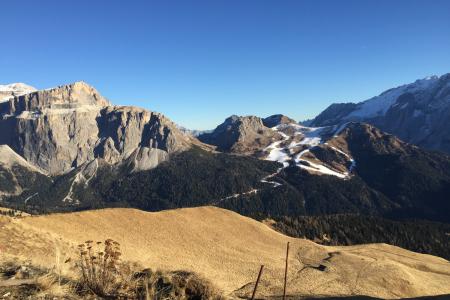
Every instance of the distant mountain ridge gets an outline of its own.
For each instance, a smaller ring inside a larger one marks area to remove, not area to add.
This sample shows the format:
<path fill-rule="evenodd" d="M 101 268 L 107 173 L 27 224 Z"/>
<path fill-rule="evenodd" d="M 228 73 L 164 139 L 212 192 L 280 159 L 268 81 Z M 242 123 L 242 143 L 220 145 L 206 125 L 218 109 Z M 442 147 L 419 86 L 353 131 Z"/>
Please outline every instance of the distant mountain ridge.
<path fill-rule="evenodd" d="M 437 153 L 432 153 L 406 143 L 367 124 L 351 123 L 343 128 L 329 127 L 316 143 L 302 145 L 293 155 L 282 159 L 258 159 L 250 156 L 211 152 L 196 146 L 188 150 L 171 155 L 169 160 L 160 163 L 155 168 L 133 172 L 133 165 L 128 164 L 112 165 L 100 157 L 66 174 L 51 178 L 32 171 L 21 163 L 13 169 L 8 168 L 3 171 L 6 180 L 25 188 L 22 193 L 12 194 L 3 200 L 4 205 L 32 212 L 66 211 L 107 207 L 134 207 L 150 211 L 180 207 L 207 205 L 215 205 L 230 209 L 249 216 L 289 216 L 346 213 L 366 214 L 395 218 L 416 218 L 450 222 L 450 203 L 447 198 L 450 188 L 450 157 Z M 293 140 L 282 147 L 297 143 Z M 18 181 L 12 177 L 23 178 Z M 309 139 L 308 135 L 302 139 Z"/>
<path fill-rule="evenodd" d="M 36 88 L 32 87 L 23 83 L 11 83 L 13 84 L 1 85 L 0 86 L 0 102 L 2 102 L 6 101 L 15 96 L 18 96 L 22 95 L 36 91 Z"/>
<path fill-rule="evenodd" d="M 152 211 L 183 207 L 213 205 L 229 209 L 257 219 L 276 218 L 295 218 L 299 216 L 322 216 L 332 214 L 357 214 L 362 229 L 366 215 L 402 221 L 415 218 L 450 223 L 450 201 L 450 156 L 424 150 L 366 123 L 349 121 L 333 122 L 326 126 L 312 127 L 302 125 L 284 115 L 274 115 L 264 118 L 253 116 L 230 116 L 213 131 L 199 133 L 182 128 L 161 114 L 135 107 L 113 105 L 92 87 L 82 81 L 50 89 L 14 96 L 0 104 L 0 205 L 38 214 L 42 213 L 85 210 L 108 207 L 132 207 Z M 406 244 L 411 249 L 423 249 L 431 253 L 447 253 L 440 250 L 444 246 L 422 240 L 425 234 L 417 234 L 421 240 Z M 426 85 L 421 83 L 412 88 L 401 88 L 423 96 L 422 87 Z M 356 108 L 358 104 L 344 105 L 346 109 L 336 109 L 343 116 Z M 430 231 L 446 235 L 440 225 L 425 225 Z M 428 79 L 431 87 L 442 79 Z M 386 114 L 399 105 L 392 103 Z"/>
<path fill-rule="evenodd" d="M 450 153 L 450 74 L 439 76 L 433 76 L 418 80 L 413 83 L 400 86 L 386 91 L 377 96 L 365 101 L 357 103 L 344 103 L 332 104 L 315 118 L 309 125 L 314 126 L 326 126 L 346 123 L 352 121 L 364 122 L 369 123 L 406 141 L 427 149 L 438 150 Z"/>
<path fill-rule="evenodd" d="M 341 126 L 313 127 L 302 126 L 292 119 L 280 114 L 276 114 L 263 119 L 255 116 L 232 116 L 228 118 L 213 131 L 199 136 L 202 142 L 216 146 L 219 151 L 244 155 L 251 155 L 266 160 L 280 162 L 284 167 L 295 165 L 313 174 L 323 174 L 336 176 L 342 178 L 349 178 L 352 166 L 352 158 L 343 151 L 327 145 L 325 141 L 342 130 Z M 314 152 L 318 146 L 328 148 L 335 153 L 336 160 L 330 163 L 320 159 Z"/>
<path fill-rule="evenodd" d="M 450 191 L 450 157 L 443 154 L 430 152 L 404 142 L 393 136 L 382 132 L 371 125 L 351 122 L 336 135 L 316 146 L 308 148 L 311 156 L 301 158 L 314 163 L 306 168 L 296 164 L 290 164 L 282 169 L 273 180 L 279 183 L 278 187 L 261 191 L 259 195 L 251 195 L 238 199 L 233 199 L 223 204 L 225 208 L 236 209 L 241 213 L 253 215 L 256 207 L 270 215 L 317 215 L 343 213 L 369 214 L 395 218 L 416 218 L 450 222 L 450 216 L 447 212 L 450 208 L 450 203 L 447 196 Z M 346 176 L 338 176 L 317 168 L 315 171 L 309 169 L 317 164 L 339 172 L 339 168 L 350 173 Z M 351 169 L 350 156 L 355 164 Z"/>

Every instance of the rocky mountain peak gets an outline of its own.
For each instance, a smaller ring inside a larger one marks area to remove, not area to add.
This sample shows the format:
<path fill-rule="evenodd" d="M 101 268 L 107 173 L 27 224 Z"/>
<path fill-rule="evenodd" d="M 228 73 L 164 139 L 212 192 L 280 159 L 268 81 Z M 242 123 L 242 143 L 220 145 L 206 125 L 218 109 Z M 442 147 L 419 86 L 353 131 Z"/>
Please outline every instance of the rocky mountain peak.
<path fill-rule="evenodd" d="M 216 129 L 223 130 L 227 130 L 241 128 L 245 130 L 243 131 L 252 130 L 257 130 L 261 129 L 265 126 L 264 125 L 261 118 L 254 116 L 241 116 L 233 115 L 225 119 L 225 120 L 222 124 L 217 127 Z"/>
<path fill-rule="evenodd" d="M 59 86 L 55 88 L 42 91 L 44 92 L 55 93 L 56 95 L 60 94 L 62 95 L 60 100 L 61 102 L 82 104 L 104 106 L 111 105 L 111 103 L 105 98 L 93 87 L 87 83 L 83 81 L 78 81 L 73 83 Z"/>
<path fill-rule="evenodd" d="M 194 141 L 179 131 L 176 125 L 163 115 L 140 108 L 128 106 L 114 106 L 93 87 L 84 82 L 76 82 L 71 84 L 59 86 L 55 88 L 37 91 L 10 99 L 6 102 L 0 104 L 0 144 L 6 144 L 29 162 L 53 175 L 64 173 L 96 159 L 100 158 L 111 164 L 127 163 L 132 165 L 133 170 L 139 171 L 155 167 L 162 161 L 167 160 L 170 154 L 188 149 Z"/>
<path fill-rule="evenodd" d="M 59 86 L 54 88 L 43 90 L 34 91 L 20 96 L 15 96 L 0 104 L 0 115 L 6 116 L 11 115 L 20 116 L 24 118 L 34 117 L 38 114 L 61 114 L 72 113 L 76 109 L 80 112 L 88 110 L 98 110 L 106 106 L 110 105 L 109 101 L 105 98 L 94 88 L 84 82 L 76 82 L 71 84 Z"/>
<path fill-rule="evenodd" d="M 340 132 L 340 133 L 329 140 L 327 143 L 351 154 L 357 152 L 363 155 L 366 154 L 371 153 L 379 155 L 383 155 L 404 154 L 411 151 L 417 147 L 407 144 L 398 138 L 392 135 L 382 131 L 374 126 L 366 123 L 356 122 L 350 122 Z"/>
<path fill-rule="evenodd" d="M 264 125 L 267 127 L 271 128 L 278 125 L 283 124 L 285 124 L 298 123 L 294 120 L 293 119 L 281 114 L 274 114 L 276 115 L 272 115 L 263 119 L 262 120 Z"/>
<path fill-rule="evenodd" d="M 268 145 L 275 139 L 280 138 L 278 134 L 265 126 L 261 118 L 254 116 L 239 116 L 233 115 L 229 117 L 212 132 L 203 134 L 199 136 L 200 140 L 205 143 L 216 146 L 218 150 L 239 153 L 244 153 L 249 154 L 257 152 L 263 147 Z"/>
<path fill-rule="evenodd" d="M 237 122 L 239 119 L 244 118 L 237 115 L 231 115 L 231 116 L 225 119 L 224 123 L 229 124 L 230 124 Z"/>
<path fill-rule="evenodd" d="M 100 95 L 98 91 L 89 85 L 83 82 L 76 82 L 71 84 L 59 86 L 58 87 L 45 90 L 40 90 L 12 98 L 0 108 L 0 113 L 17 114 L 27 111 L 33 112 L 55 109 L 62 113 L 64 109 L 72 109 L 91 106 L 100 107 L 110 105 L 109 101 Z"/>

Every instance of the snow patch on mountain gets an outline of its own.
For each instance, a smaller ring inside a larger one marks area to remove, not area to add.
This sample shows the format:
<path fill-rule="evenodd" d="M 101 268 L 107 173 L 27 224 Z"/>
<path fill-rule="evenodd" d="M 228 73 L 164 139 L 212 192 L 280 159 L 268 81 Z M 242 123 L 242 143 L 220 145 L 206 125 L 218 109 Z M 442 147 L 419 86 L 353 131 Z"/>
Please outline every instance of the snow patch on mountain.
<path fill-rule="evenodd" d="M 352 171 L 356 166 L 356 162 L 350 155 L 339 149 L 333 146 L 328 144 L 329 143 L 323 143 L 335 151 L 345 156 L 351 163 L 351 164 L 349 168 L 349 172 L 353 172 Z M 348 177 L 348 173 L 344 173 L 347 175 Z"/>
<path fill-rule="evenodd" d="M 37 91 L 34 87 L 27 85 L 23 83 L 11 83 L 13 84 L 1 85 L 0 86 L 0 102 L 5 102 L 9 100 L 11 98 L 15 96 L 19 96 Z"/>
<path fill-rule="evenodd" d="M 359 108 L 352 112 L 347 116 L 347 119 L 356 118 L 371 118 L 379 116 L 384 116 L 391 106 L 395 104 L 398 97 L 405 93 L 414 93 L 427 90 L 433 87 L 439 80 L 439 76 L 431 76 L 423 79 L 418 80 L 413 83 L 404 85 L 388 90 L 377 96 L 364 101 L 359 104 Z"/>
<path fill-rule="evenodd" d="M 283 138 L 283 140 L 274 142 L 267 147 L 266 146 L 265 151 L 269 151 L 269 155 L 267 156 L 266 160 L 275 161 L 282 163 L 284 167 L 286 167 L 290 164 L 287 162 L 291 159 L 287 152 L 285 148 L 280 146 L 283 143 L 287 141 L 290 137 L 282 132 L 278 132 Z M 275 126 L 272 130 L 278 131 Z"/>
<path fill-rule="evenodd" d="M 335 136 L 345 128 L 346 124 L 339 126 L 337 129 L 336 126 L 328 127 L 307 127 L 294 123 L 290 124 L 281 124 L 270 129 L 279 133 L 284 139 L 274 142 L 264 149 L 268 154 L 265 160 L 275 161 L 283 164 L 283 166 L 277 173 L 282 169 L 287 167 L 292 163 L 301 168 L 313 173 L 318 174 L 330 175 L 345 179 L 349 178 L 351 172 L 356 165 L 354 160 L 347 154 L 340 150 L 325 143 L 323 139 L 324 135 L 331 133 Z M 351 165 L 348 172 L 339 172 L 330 168 L 324 164 L 316 163 L 302 157 L 315 147 L 324 144 L 345 156 L 350 161 Z M 302 139 L 295 141 L 294 139 L 300 135 Z M 298 152 L 299 147 L 304 149 Z M 285 133 L 290 131 L 290 135 Z"/>
<path fill-rule="evenodd" d="M 302 159 L 303 155 L 310 151 L 311 150 L 307 149 L 298 154 L 294 159 L 297 166 L 301 168 L 309 171 L 314 173 L 314 172 L 322 174 L 335 176 L 340 178 L 343 179 L 347 178 L 348 174 L 349 173 L 341 173 L 333 170 L 323 165 L 314 163 L 308 160 Z"/>
<path fill-rule="evenodd" d="M 269 180 L 269 179 L 274 177 L 280 173 L 283 168 L 279 168 L 276 172 L 265 177 L 259 182 L 264 183 L 272 184 L 274 188 L 275 187 L 281 186 L 282 184 L 275 181 Z"/>

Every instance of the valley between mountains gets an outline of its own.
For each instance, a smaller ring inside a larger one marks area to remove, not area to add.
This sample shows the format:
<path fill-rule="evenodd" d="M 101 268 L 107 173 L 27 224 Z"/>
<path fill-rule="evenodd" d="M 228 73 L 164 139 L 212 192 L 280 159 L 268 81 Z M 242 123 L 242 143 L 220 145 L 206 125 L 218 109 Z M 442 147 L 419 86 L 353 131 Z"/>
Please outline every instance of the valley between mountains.
<path fill-rule="evenodd" d="M 291 241 L 296 251 L 304 251 L 325 266 L 326 272 L 313 269 L 291 274 L 292 296 L 341 296 L 364 295 L 383 298 L 395 298 L 450 294 L 450 222 L 450 162 L 449 149 L 450 75 L 423 79 L 385 92 L 361 103 L 334 104 L 309 122 L 298 122 L 286 116 L 277 114 L 264 118 L 253 116 L 231 116 L 213 130 L 198 131 L 182 128 L 162 114 L 137 107 L 114 105 L 93 87 L 82 81 L 45 90 L 37 90 L 25 84 L 0 85 L 0 206 L 40 216 L 24 217 L 0 217 L 0 245 L 8 256 L 23 259 L 33 256 L 30 249 L 38 251 L 32 263 L 51 267 L 53 253 L 44 253 L 55 242 L 67 255 L 75 253 L 74 247 L 85 239 L 114 239 L 122 243 L 126 259 L 164 269 L 181 269 L 197 272 L 209 278 L 228 295 L 249 297 L 255 274 L 260 264 L 268 264 L 268 273 L 262 284 L 262 295 L 266 297 L 279 296 L 285 242 Z M 372 267 L 370 274 L 360 275 Z"/>

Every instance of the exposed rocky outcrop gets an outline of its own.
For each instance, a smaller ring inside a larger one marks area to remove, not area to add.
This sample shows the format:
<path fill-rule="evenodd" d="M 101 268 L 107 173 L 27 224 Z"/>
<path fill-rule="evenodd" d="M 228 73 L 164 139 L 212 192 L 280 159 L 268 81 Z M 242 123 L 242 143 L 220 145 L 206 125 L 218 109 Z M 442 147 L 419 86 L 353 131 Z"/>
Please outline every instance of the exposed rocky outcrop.
<path fill-rule="evenodd" d="M 148 170 L 156 167 L 160 163 L 164 161 L 168 160 L 169 156 L 168 152 L 156 148 L 142 147 L 137 149 L 128 157 L 127 162 L 134 172 Z"/>
<path fill-rule="evenodd" d="M 345 123 L 351 121 L 365 122 L 373 125 L 384 131 L 395 135 L 406 141 L 427 149 L 438 150 L 450 153 L 450 73 L 440 77 L 432 76 L 412 83 L 388 90 L 378 96 L 359 103 L 332 104 L 312 121 L 311 126 L 325 126 Z"/>
<path fill-rule="evenodd" d="M 263 148 L 267 146 L 272 142 L 281 138 L 281 136 L 276 132 L 265 126 L 261 118 L 254 116 L 238 116 L 234 115 L 229 117 L 212 132 L 203 134 L 198 137 L 202 142 L 212 145 L 217 146 L 217 149 L 221 151 L 245 154 L 253 154 L 259 151 Z"/>
<path fill-rule="evenodd" d="M 410 154 L 414 151 L 419 151 L 417 147 L 413 145 L 404 142 L 398 138 L 390 134 L 383 132 L 379 129 L 369 124 L 353 122 L 351 122 L 337 135 L 329 140 L 327 144 L 333 146 L 350 153 L 357 151 L 361 154 L 366 153 L 374 153 L 378 155 L 405 155 Z"/>
<path fill-rule="evenodd" d="M 267 127 L 271 128 L 278 125 L 283 124 L 297 123 L 296 121 L 284 115 L 280 114 L 274 114 L 276 115 L 272 115 L 263 119 L 262 120 L 264 125 Z"/>
<path fill-rule="evenodd" d="M 32 164 L 44 170 L 53 175 L 64 173 L 100 157 L 107 162 L 113 164 L 129 160 L 133 155 L 134 169 L 141 170 L 155 167 L 159 162 L 168 158 L 168 154 L 188 149 L 194 140 L 178 130 L 175 124 L 161 114 L 134 107 L 124 106 L 113 106 L 92 87 L 82 81 L 76 83 L 14 97 L 6 102 L 0 104 L 0 144 L 6 144 Z"/>

